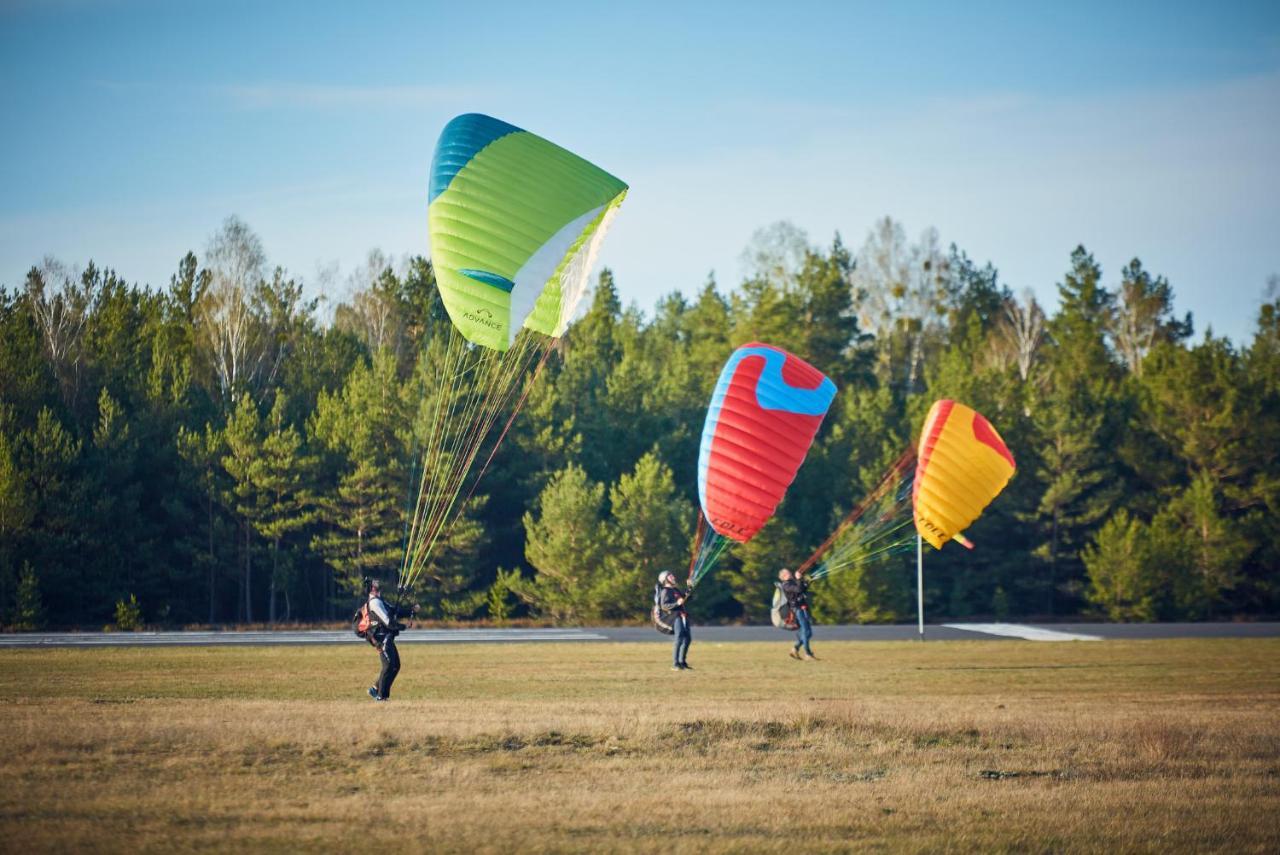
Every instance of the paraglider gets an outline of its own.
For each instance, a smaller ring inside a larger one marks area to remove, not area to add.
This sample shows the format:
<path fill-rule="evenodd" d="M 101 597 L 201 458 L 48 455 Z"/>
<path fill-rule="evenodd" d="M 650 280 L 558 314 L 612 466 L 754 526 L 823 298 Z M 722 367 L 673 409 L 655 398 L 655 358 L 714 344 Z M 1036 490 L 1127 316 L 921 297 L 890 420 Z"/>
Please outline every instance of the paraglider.
<path fill-rule="evenodd" d="M 836 385 L 818 369 L 796 356 L 771 345 L 755 342 L 738 347 L 726 362 L 712 395 L 702 433 L 698 469 L 698 488 L 701 510 L 699 525 L 701 539 L 688 575 L 691 587 L 712 567 L 729 541 L 748 542 L 772 516 L 803 461 L 836 393 Z"/>
<path fill-rule="evenodd" d="M 525 399 L 517 390 L 537 376 L 555 342 L 573 320 L 588 289 L 588 277 L 609 226 L 627 192 L 627 185 L 601 168 L 539 136 L 487 115 L 465 114 L 450 121 L 440 134 L 431 168 L 427 207 L 431 255 L 439 297 L 450 322 L 436 341 L 428 342 L 432 380 L 425 386 L 418 434 L 421 472 L 398 585 L 408 591 L 432 564 Z M 505 415 L 505 428 L 491 441 L 490 434 Z M 472 468 L 485 449 L 489 453 L 475 475 Z"/>
<path fill-rule="evenodd" d="M 934 403 L 925 421 L 919 442 L 912 495 L 916 531 L 937 550 L 946 542 L 954 539 L 968 547 L 973 547 L 961 534 L 1005 487 L 1016 469 L 1014 458 L 998 433 L 988 420 L 968 406 L 944 398 Z"/>
<path fill-rule="evenodd" d="M 774 513 L 804 458 L 837 390 L 832 381 L 808 363 L 783 350 L 765 344 L 751 343 L 736 349 L 722 371 L 709 406 L 700 447 L 698 481 L 700 502 L 708 523 L 717 533 L 739 542 L 748 542 Z"/>
<path fill-rule="evenodd" d="M 809 612 L 808 591 L 808 581 L 802 572 L 794 572 L 784 567 L 779 573 L 771 614 L 774 625 L 794 629 L 798 635 L 789 655 L 795 659 L 816 660 L 811 648 L 812 628 L 812 620 Z M 803 647 L 804 653 L 803 658 L 800 653 Z"/>
<path fill-rule="evenodd" d="M 947 398 L 934 403 L 925 419 L 917 446 L 908 449 L 891 465 L 876 487 L 849 512 L 832 533 L 799 568 L 815 581 L 845 569 L 888 557 L 915 551 L 916 533 L 938 550 L 950 539 L 974 548 L 962 533 L 1006 486 L 1016 468 L 1012 454 L 989 421 L 970 407 Z"/>
<path fill-rule="evenodd" d="M 699 582 L 714 566 L 730 542 L 747 543 L 772 517 L 807 454 L 836 392 L 836 385 L 814 366 L 778 347 L 753 341 L 736 349 L 728 359 L 713 390 L 702 432 L 698 468 L 699 515 L 697 545 L 688 572 L 687 589 L 679 599 L 680 611 Z M 685 615 L 675 642 L 677 662 L 687 652 L 690 635 Z M 658 608 L 654 609 L 655 628 L 665 632 Z"/>
<path fill-rule="evenodd" d="M 687 613 L 684 607 L 688 597 L 687 593 L 680 590 L 674 573 L 665 570 L 660 574 L 654 597 L 653 620 L 657 629 L 665 634 L 675 636 L 673 646 L 673 671 L 692 670 L 687 661 L 687 655 L 691 637 Z"/>
<path fill-rule="evenodd" d="M 358 613 L 360 619 L 357 634 L 366 639 L 379 653 L 381 668 L 377 680 L 368 690 L 369 696 L 380 703 L 390 699 L 391 688 L 400 670 L 400 660 L 395 639 L 407 627 L 399 621 L 401 616 L 396 606 L 390 606 L 382 599 L 380 583 L 376 580 L 367 580 L 367 600 Z"/>
<path fill-rule="evenodd" d="M 553 337 L 562 335 L 586 291 L 587 278 L 600 245 L 628 189 L 624 183 L 588 161 L 536 135 L 489 116 L 468 113 L 451 120 L 441 134 L 431 168 L 428 213 L 431 253 L 441 299 L 455 326 L 468 341 L 500 351 L 508 350 L 523 327 Z"/>

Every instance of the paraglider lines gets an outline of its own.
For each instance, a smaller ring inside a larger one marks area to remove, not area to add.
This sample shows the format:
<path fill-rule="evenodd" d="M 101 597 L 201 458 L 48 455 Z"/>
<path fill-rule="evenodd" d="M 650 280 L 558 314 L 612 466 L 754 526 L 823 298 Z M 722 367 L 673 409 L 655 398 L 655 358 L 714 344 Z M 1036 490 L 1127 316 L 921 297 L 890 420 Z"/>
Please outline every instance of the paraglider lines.
<path fill-rule="evenodd" d="M 872 492 L 854 507 L 830 535 L 797 570 L 809 572 L 809 579 L 817 580 L 839 571 L 908 550 L 914 542 L 913 516 L 910 512 L 915 460 L 915 449 L 908 449 L 891 466 Z"/>
<path fill-rule="evenodd" d="M 539 373 L 551 351 L 552 339 L 527 331 L 521 333 L 510 350 L 503 352 L 468 345 L 463 337 L 450 327 L 448 345 L 435 375 L 441 380 L 436 389 L 425 443 L 425 458 L 400 578 L 401 590 L 410 590 L 436 557 L 437 548 L 460 513 L 472 499 L 476 486 L 526 399 L 528 385 L 510 412 L 501 435 L 496 439 L 484 465 L 463 497 L 468 475 L 499 418 L 512 399 L 517 386 L 537 359 Z"/>

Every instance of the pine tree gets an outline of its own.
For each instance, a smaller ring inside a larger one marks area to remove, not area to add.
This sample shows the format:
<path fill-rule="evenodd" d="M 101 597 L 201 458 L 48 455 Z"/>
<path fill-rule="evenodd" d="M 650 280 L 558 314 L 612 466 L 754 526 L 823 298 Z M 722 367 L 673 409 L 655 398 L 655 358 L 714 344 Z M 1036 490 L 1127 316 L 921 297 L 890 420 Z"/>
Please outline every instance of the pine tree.
<path fill-rule="evenodd" d="M 536 511 L 524 514 L 527 559 L 536 571 L 535 577 L 520 584 L 515 592 L 539 613 L 558 621 L 577 620 L 594 617 L 591 601 L 593 575 L 600 571 L 607 551 L 608 533 L 603 520 L 604 485 L 591 481 L 580 466 L 571 464 L 554 475 L 536 501 Z"/>
<path fill-rule="evenodd" d="M 806 254 L 797 279 L 797 287 L 802 299 L 801 330 L 804 336 L 799 353 L 843 387 L 853 382 L 871 380 L 871 350 L 857 347 L 870 341 L 872 336 L 861 334 L 853 307 L 852 277 L 855 266 L 854 260 L 837 232 L 827 253 L 811 251 Z"/>
<path fill-rule="evenodd" d="M 805 333 L 801 323 L 804 313 L 803 297 L 792 287 L 786 287 L 769 279 L 747 279 L 730 298 L 732 325 L 731 342 L 735 347 L 753 341 L 767 342 L 794 352 L 802 351 Z M 727 354 L 721 353 L 721 364 Z"/>
<path fill-rule="evenodd" d="M 89 506 L 84 534 L 93 547 L 97 569 L 83 584 L 88 597 L 97 605 L 93 619 L 98 620 L 109 618 L 113 601 L 129 591 L 142 591 L 145 597 L 163 589 L 163 581 L 149 577 L 151 571 L 158 572 L 153 553 L 156 515 L 141 513 L 142 486 L 136 480 L 140 471 L 138 449 L 123 409 L 103 387 L 98 398 L 99 415 L 85 458 L 89 476 L 88 486 Z"/>
<path fill-rule="evenodd" d="M 14 440 L 9 433 L 13 419 L 12 408 L 0 405 L 0 624 L 5 623 L 16 591 L 17 560 L 21 552 L 20 544 L 28 535 L 28 530 L 33 520 L 34 511 L 25 473 L 17 460 Z"/>
<path fill-rule="evenodd" d="M 1167 344 L 1157 347 L 1148 357 L 1141 384 L 1144 411 L 1153 432 L 1169 446 L 1182 468 L 1181 476 L 1187 481 L 1202 471 L 1223 487 L 1228 497 L 1239 506 L 1246 503 L 1246 487 L 1253 471 L 1267 468 L 1267 457 L 1275 451 L 1259 448 L 1253 441 L 1259 428 L 1267 428 L 1259 408 L 1264 398 L 1251 389 L 1242 359 L 1227 340 L 1207 337 L 1191 349 Z"/>
<path fill-rule="evenodd" d="M 490 587 L 486 595 L 486 607 L 489 618 L 497 625 L 505 625 L 507 621 L 512 615 L 514 608 L 512 601 L 515 590 L 519 587 L 521 578 L 518 571 L 498 568 L 494 582 Z"/>
<path fill-rule="evenodd" d="M 1252 343 L 1207 336 L 1189 343 L 1190 317 L 1176 312 L 1170 284 L 1133 260 L 1108 292 L 1096 259 L 1078 247 L 1058 290 L 1062 305 L 1051 319 L 1031 300 L 1013 302 L 990 264 L 981 267 L 930 230 L 913 243 L 898 223 L 884 219 L 854 261 L 839 238 L 818 249 L 793 225 L 772 226 L 754 241 L 742 287 L 721 293 L 712 277 L 689 298 L 669 293 L 650 314 L 631 304 L 606 271 L 588 311 L 551 350 L 479 492 L 427 478 L 428 499 L 468 497 L 423 574 L 434 586 L 428 614 L 466 618 L 487 606 L 495 621 L 511 616 L 513 591 L 530 608 L 552 618 L 632 617 L 659 569 L 684 567 L 696 490 L 698 440 L 711 388 L 733 345 L 758 337 L 797 352 L 837 380 L 841 393 L 775 519 L 751 545 L 731 550 L 696 592 L 698 618 L 763 617 L 778 567 L 802 559 L 911 442 L 932 400 L 955 397 L 991 417 L 1017 457 L 1019 473 L 970 529 L 978 551 L 947 550 L 928 559 L 930 612 L 1020 614 L 1093 608 L 1122 619 L 1187 618 L 1280 611 L 1280 467 L 1280 279 L 1266 293 Z M 14 624 L 24 561 L 24 610 L 60 625 L 93 625 L 134 594 L 156 621 L 277 616 L 278 611 L 307 618 L 330 615 L 340 587 L 399 563 L 413 462 L 433 405 L 449 392 L 435 385 L 441 344 L 454 336 L 428 260 L 414 257 L 401 269 L 374 253 L 358 278 L 358 293 L 323 330 L 297 279 L 268 268 L 262 243 L 234 217 L 215 236 L 205 268 L 188 252 L 163 292 L 131 285 L 106 266 L 74 271 L 48 258 L 17 291 L 0 289 L 0 612 Z M 883 560 L 837 574 L 815 591 L 815 611 L 829 619 L 886 620 L 911 613 L 914 583 L 907 566 Z"/>
<path fill-rule="evenodd" d="M 641 613 L 646 605 L 646 594 L 652 587 L 659 571 L 675 571 L 679 576 L 688 559 L 694 511 L 692 505 L 677 494 L 672 471 L 651 451 L 638 461 L 633 472 L 622 476 L 610 489 L 609 496 L 612 513 L 609 527 L 611 546 L 593 590 L 594 610 L 605 617 L 622 618 Z"/>
<path fill-rule="evenodd" d="M 1103 336 L 1116 299 L 1101 283 L 1102 270 L 1092 255 L 1082 246 L 1077 246 L 1072 252 L 1070 269 L 1058 287 L 1061 308 L 1050 324 L 1050 330 L 1055 340 L 1070 356 L 1076 366 L 1090 366 L 1109 361 Z"/>
<path fill-rule="evenodd" d="M 225 448 L 225 435 L 207 423 L 203 431 L 191 430 L 180 426 L 177 435 L 177 452 L 191 472 L 191 479 L 199 493 L 196 503 L 202 506 L 203 548 L 194 551 L 195 561 L 202 564 L 207 578 L 207 621 L 212 625 L 217 621 L 218 587 L 221 565 L 218 552 L 223 519 L 219 514 L 220 498 L 228 494 L 229 488 L 225 481 L 227 474 L 221 463 Z"/>
<path fill-rule="evenodd" d="M 1103 430 L 1104 414 L 1074 411 L 1067 402 L 1053 401 L 1038 410 L 1043 414 L 1038 426 L 1042 439 L 1038 450 L 1039 464 L 1034 476 L 1045 486 L 1034 514 L 1027 520 L 1040 529 L 1042 540 L 1032 553 L 1043 562 L 1046 575 L 1042 607 L 1050 614 L 1056 613 L 1060 592 L 1073 593 L 1081 564 L 1079 556 L 1087 537 L 1110 513 L 1121 495 L 1121 485 L 1116 482 Z"/>
<path fill-rule="evenodd" d="M 1245 502 L 1252 511 L 1247 523 L 1250 537 L 1259 548 L 1247 566 L 1247 577 L 1242 586 L 1245 598 L 1240 602 L 1254 611 L 1275 613 L 1280 610 L 1280 580 L 1274 570 L 1280 563 L 1280 466 L 1275 465 L 1275 449 L 1280 448 L 1280 276 L 1271 276 L 1267 302 L 1260 308 L 1254 340 L 1245 355 L 1244 366 L 1248 386 L 1256 408 L 1245 454 L 1252 464 Z"/>
<path fill-rule="evenodd" d="M 612 480 L 616 464 L 616 430 L 605 402 L 609 376 L 619 359 L 621 347 L 617 338 L 622 319 L 622 309 L 611 271 L 606 269 L 601 272 L 591 305 L 586 314 L 570 328 L 561 343 L 564 355 L 563 367 L 553 382 L 562 414 L 583 437 L 580 461 L 587 473 L 595 480 Z"/>
<path fill-rule="evenodd" d="M 221 498 L 228 510 L 235 515 L 239 529 L 238 540 L 241 604 L 240 618 L 250 624 L 253 620 L 253 519 L 263 498 L 258 494 L 255 477 L 261 454 L 262 424 L 256 405 L 248 395 L 241 397 L 223 432 L 223 445 L 225 452 L 221 459 L 222 466 L 230 480 Z"/>
<path fill-rule="evenodd" d="M 320 518 L 327 529 L 315 537 L 311 546 L 324 557 L 346 595 L 359 593 L 361 579 L 396 566 L 401 555 L 407 496 L 412 487 L 405 463 L 410 455 L 403 442 L 408 422 L 407 407 L 396 375 L 397 363 L 393 350 L 383 349 L 375 353 L 372 364 L 357 363 L 340 392 L 321 394 L 309 428 L 316 441 L 334 454 L 339 472 L 337 486 L 319 499 Z"/>
<path fill-rule="evenodd" d="M 1156 617 L 1158 591 L 1162 581 L 1154 563 L 1149 531 L 1142 522 L 1132 517 L 1122 508 L 1101 527 L 1094 541 L 1082 554 L 1089 578 L 1088 600 L 1103 611 L 1108 619 L 1119 621 L 1131 620 L 1148 621 Z"/>
<path fill-rule="evenodd" d="M 1101 285 L 1101 269 L 1084 247 L 1077 247 L 1071 257 L 1071 267 L 1059 288 L 1061 308 L 1048 324 L 1052 344 L 1048 357 L 1051 379 L 1048 390 L 1033 396 L 1031 408 L 1035 432 L 1035 476 L 1044 487 L 1034 513 L 1025 518 L 1040 531 L 1040 543 L 1032 553 L 1042 561 L 1045 574 L 1043 608 L 1053 615 L 1063 593 L 1073 598 L 1084 593 L 1084 567 L 1079 554 L 1093 531 L 1107 518 L 1126 488 L 1116 452 L 1128 417 L 1128 402 L 1121 394 L 1118 369 L 1107 347 L 1105 334 L 1115 298 Z"/>
<path fill-rule="evenodd" d="M 993 332 L 1005 316 L 1005 308 L 1013 298 L 1011 291 L 1000 284 L 997 269 L 990 262 L 980 267 L 953 243 L 950 247 L 945 270 L 949 278 L 945 287 L 949 306 L 949 343 L 955 345 L 968 334 L 971 322 L 975 322 L 984 334 Z"/>
<path fill-rule="evenodd" d="M 45 614 L 39 586 L 39 578 L 29 562 L 24 562 L 17 587 L 13 626 L 16 631 L 38 631 L 45 626 Z"/>
<path fill-rule="evenodd" d="M 1218 484 L 1210 474 L 1202 472 L 1157 515 L 1152 525 L 1158 548 L 1162 550 L 1157 563 L 1164 569 L 1173 607 L 1172 615 L 1182 618 L 1202 619 L 1215 615 L 1227 603 L 1234 588 L 1240 583 L 1245 560 L 1253 549 L 1237 520 L 1224 513 Z"/>
<path fill-rule="evenodd" d="M 31 500 L 32 522 L 25 542 L 26 556 L 40 571 L 45 606 L 57 617 L 58 622 L 70 622 L 86 608 L 102 606 L 86 603 L 80 583 L 85 573 L 92 572 L 93 565 L 85 561 L 79 549 L 88 500 L 80 466 L 83 446 L 49 408 L 42 408 L 38 413 L 34 427 L 22 432 L 17 443 L 19 466 L 25 474 Z"/>
<path fill-rule="evenodd" d="M 14 432 L 28 425 L 28 421 L 41 407 L 54 405 L 58 400 L 58 389 L 52 368 L 44 353 L 44 347 L 33 307 L 25 296 L 14 295 L 0 286 L 0 367 L 0 401 L 13 408 Z"/>
<path fill-rule="evenodd" d="M 688 342 L 691 381 L 708 396 L 729 352 L 731 331 L 734 325 L 730 303 L 720 294 L 713 274 L 703 287 L 697 299 L 683 317 L 684 333 Z"/>
<path fill-rule="evenodd" d="M 271 565 L 268 598 L 268 620 L 273 623 L 277 620 L 277 594 L 282 592 L 285 600 L 285 618 L 291 617 L 290 589 L 294 567 L 291 552 L 282 548 L 285 540 L 306 528 L 315 518 L 311 478 L 316 461 L 306 453 L 300 433 L 284 420 L 289 400 L 283 391 L 278 391 L 266 425 L 267 431 L 261 442 L 259 455 L 251 469 L 252 485 L 258 500 L 246 506 L 254 531 L 268 543 Z"/>

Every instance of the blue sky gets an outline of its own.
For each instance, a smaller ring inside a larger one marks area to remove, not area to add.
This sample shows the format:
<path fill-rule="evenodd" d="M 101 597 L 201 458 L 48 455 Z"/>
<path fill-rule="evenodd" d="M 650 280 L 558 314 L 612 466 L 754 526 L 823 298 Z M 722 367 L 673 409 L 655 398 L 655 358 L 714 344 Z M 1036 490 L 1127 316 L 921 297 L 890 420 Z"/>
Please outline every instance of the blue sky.
<path fill-rule="evenodd" d="M 74 264 L 107 263 L 131 280 L 163 285 L 187 248 L 200 252 L 225 216 L 237 213 L 262 236 L 271 259 L 314 285 L 322 268 L 352 271 L 374 246 L 394 255 L 426 252 L 425 211 L 428 166 L 436 134 L 457 112 L 484 111 L 549 137 L 622 177 L 633 188 L 602 253 L 626 297 L 648 309 L 662 293 L 697 290 L 713 268 L 724 287 L 741 278 L 739 255 L 755 229 L 788 218 L 825 244 L 837 229 L 856 249 L 876 217 L 891 214 L 913 235 L 932 225 L 979 261 L 991 260 L 1014 290 L 1030 288 L 1049 301 L 1077 242 L 1094 250 L 1111 285 L 1133 255 L 1172 281 L 1180 308 L 1238 340 L 1247 339 L 1269 274 L 1280 273 L 1280 4 L 1272 3 L 851 3 L 561 3 L 541 2 L 410 4 L 62 2 L 0 3 L 0 283 L 14 287 L 45 253 Z"/>

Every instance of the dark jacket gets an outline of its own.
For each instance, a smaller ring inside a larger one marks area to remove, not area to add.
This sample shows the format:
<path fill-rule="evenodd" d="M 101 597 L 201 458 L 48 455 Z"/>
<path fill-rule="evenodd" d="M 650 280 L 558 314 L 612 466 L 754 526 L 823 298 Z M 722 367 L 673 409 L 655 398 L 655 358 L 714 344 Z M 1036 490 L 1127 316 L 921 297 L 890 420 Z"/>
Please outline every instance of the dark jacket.
<path fill-rule="evenodd" d="M 789 606 L 794 610 L 808 608 L 807 594 L 808 582 L 802 577 L 798 579 L 793 579 L 783 582 L 779 586 L 787 600 Z"/>
<path fill-rule="evenodd" d="M 661 611 L 668 614 L 674 613 L 684 615 L 684 610 L 683 605 L 677 604 L 677 600 L 682 598 L 686 595 L 677 588 L 664 586 L 660 589 L 658 597 L 658 606 Z"/>

